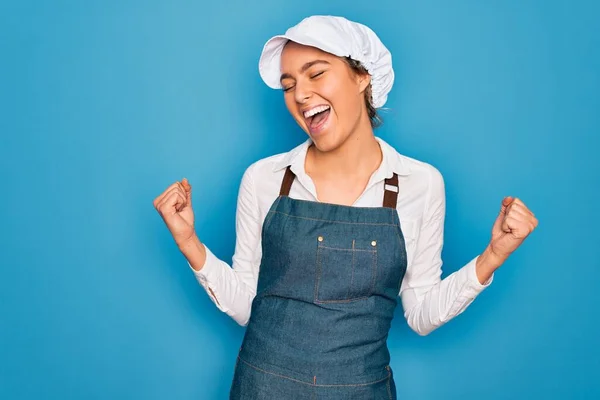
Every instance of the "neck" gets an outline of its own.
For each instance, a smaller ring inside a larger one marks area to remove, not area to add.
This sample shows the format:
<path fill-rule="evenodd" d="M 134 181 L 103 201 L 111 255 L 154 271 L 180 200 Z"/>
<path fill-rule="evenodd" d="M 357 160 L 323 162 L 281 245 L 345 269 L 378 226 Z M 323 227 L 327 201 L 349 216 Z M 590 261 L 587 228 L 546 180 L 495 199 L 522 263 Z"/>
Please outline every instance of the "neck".
<path fill-rule="evenodd" d="M 308 150 L 305 167 L 307 174 L 311 175 L 313 171 L 318 171 L 318 175 L 333 177 L 350 177 L 369 176 L 380 166 L 382 159 L 382 152 L 380 146 L 375 137 L 369 121 L 367 128 L 357 130 L 348 136 L 346 140 L 339 146 L 331 151 L 323 152 L 318 150 L 314 144 L 311 144 Z"/>

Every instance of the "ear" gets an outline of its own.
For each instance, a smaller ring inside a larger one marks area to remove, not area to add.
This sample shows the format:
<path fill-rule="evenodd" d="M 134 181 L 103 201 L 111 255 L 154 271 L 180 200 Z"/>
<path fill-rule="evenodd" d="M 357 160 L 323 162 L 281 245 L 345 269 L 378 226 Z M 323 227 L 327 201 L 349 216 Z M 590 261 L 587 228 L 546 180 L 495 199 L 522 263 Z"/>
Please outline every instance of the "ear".
<path fill-rule="evenodd" d="M 358 78 L 358 81 L 360 93 L 363 93 L 371 82 L 371 75 L 367 73 L 368 74 L 359 74 L 357 78 Z"/>

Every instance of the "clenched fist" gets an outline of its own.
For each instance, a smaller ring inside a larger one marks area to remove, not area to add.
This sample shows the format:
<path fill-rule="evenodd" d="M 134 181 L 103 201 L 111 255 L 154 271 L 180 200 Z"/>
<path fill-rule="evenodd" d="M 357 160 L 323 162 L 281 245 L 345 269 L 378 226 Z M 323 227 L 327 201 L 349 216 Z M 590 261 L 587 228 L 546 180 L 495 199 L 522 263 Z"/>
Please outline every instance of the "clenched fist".
<path fill-rule="evenodd" d="M 183 178 L 182 181 L 178 181 L 169 186 L 165 191 L 155 198 L 153 202 L 154 206 L 166 224 L 177 244 L 180 246 L 195 235 L 194 226 L 194 216 L 191 199 L 191 186 L 187 180 L 187 178 Z"/>
<path fill-rule="evenodd" d="M 538 221 L 533 214 L 520 199 L 508 196 L 503 199 L 500 212 L 492 228 L 492 237 L 489 246 L 493 254 L 500 260 L 505 260 L 512 252 L 518 248 L 525 239 L 538 225 Z"/>

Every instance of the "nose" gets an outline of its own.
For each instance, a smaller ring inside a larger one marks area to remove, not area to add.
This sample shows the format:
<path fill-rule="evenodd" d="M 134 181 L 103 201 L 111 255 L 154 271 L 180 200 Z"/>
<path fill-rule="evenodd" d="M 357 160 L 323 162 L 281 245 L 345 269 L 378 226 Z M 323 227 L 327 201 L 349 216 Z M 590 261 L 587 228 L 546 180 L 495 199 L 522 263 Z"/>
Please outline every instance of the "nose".
<path fill-rule="evenodd" d="M 297 103 L 302 104 L 306 103 L 310 98 L 312 94 L 309 87 L 306 85 L 301 84 L 297 81 L 296 85 L 294 93 L 295 93 L 295 99 Z"/>

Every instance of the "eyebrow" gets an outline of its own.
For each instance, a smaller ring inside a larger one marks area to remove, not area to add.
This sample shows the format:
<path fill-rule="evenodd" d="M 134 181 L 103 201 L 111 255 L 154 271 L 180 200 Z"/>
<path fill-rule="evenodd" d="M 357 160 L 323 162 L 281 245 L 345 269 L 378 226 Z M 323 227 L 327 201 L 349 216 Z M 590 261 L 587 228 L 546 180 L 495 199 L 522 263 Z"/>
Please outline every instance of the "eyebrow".
<path fill-rule="evenodd" d="M 326 64 L 330 65 L 329 61 L 318 59 L 305 63 L 300 70 L 300 73 L 303 73 L 308 69 L 314 65 L 319 64 Z M 293 77 L 289 74 L 287 73 L 283 73 L 280 78 L 280 82 L 287 78 L 287 79 L 291 79 Z"/>

